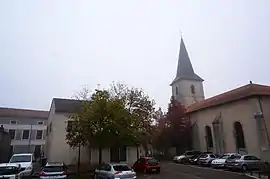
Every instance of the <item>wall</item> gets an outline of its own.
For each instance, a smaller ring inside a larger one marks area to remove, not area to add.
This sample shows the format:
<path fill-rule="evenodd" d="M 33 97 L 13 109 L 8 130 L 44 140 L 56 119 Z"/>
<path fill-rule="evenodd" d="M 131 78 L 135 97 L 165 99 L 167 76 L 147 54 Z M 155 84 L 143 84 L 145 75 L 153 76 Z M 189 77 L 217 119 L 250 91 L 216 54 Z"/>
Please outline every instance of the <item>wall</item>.
<path fill-rule="evenodd" d="M 10 117 L 0 117 L 0 124 L 3 124 L 4 127 L 6 132 L 10 130 L 15 130 L 15 135 L 14 139 L 11 140 L 11 144 L 13 147 L 13 153 L 19 153 L 30 152 L 34 151 L 35 147 L 35 145 L 40 145 L 43 149 L 45 144 L 45 140 L 46 128 L 47 118 L 30 118 Z M 23 139 L 22 140 L 23 130 L 29 130 L 29 135 L 30 135 L 28 139 Z M 43 134 L 42 139 L 36 139 L 36 134 L 37 130 L 39 130 L 43 131 Z M 17 124 L 10 124 L 10 121 L 17 121 Z M 43 124 L 37 124 L 38 121 L 43 121 Z"/>
<path fill-rule="evenodd" d="M 204 99 L 204 94 L 203 83 L 199 81 L 187 80 L 179 80 L 179 81 L 172 85 L 172 93 L 176 99 L 180 102 L 185 105 L 189 105 L 194 103 L 194 96 L 195 96 L 196 100 L 199 101 L 200 101 Z M 193 95 L 191 92 L 191 85 L 194 85 L 195 89 L 195 95 Z M 179 93 L 177 96 L 176 93 L 176 85 L 178 88 Z"/>
<path fill-rule="evenodd" d="M 247 152 L 255 155 L 260 156 L 260 150 L 258 146 L 257 133 L 256 127 L 256 122 L 254 119 L 254 113 L 258 111 L 258 109 L 254 108 L 254 99 L 249 99 L 241 100 L 234 102 L 217 107 L 207 108 L 207 109 L 192 113 L 190 116 L 191 122 L 197 122 L 198 135 L 193 137 L 195 140 L 199 140 L 199 145 L 194 145 L 198 150 L 205 151 L 207 150 L 205 139 L 205 125 L 209 125 L 212 131 L 212 135 L 214 136 L 213 127 L 212 123 L 216 117 L 217 117 L 221 114 L 221 119 L 223 123 L 224 138 L 225 144 L 224 148 L 225 152 L 236 152 L 236 148 L 235 144 L 234 133 L 233 134 L 234 129 L 233 126 L 235 121 L 241 122 L 243 128 L 246 146 Z M 214 145 L 215 147 L 215 142 L 213 138 Z M 215 148 L 212 149 L 215 151 Z"/>
<path fill-rule="evenodd" d="M 55 113 L 54 116 L 50 116 L 49 122 L 49 126 L 51 122 L 52 123 L 52 127 L 51 132 L 49 130 L 47 141 L 51 141 L 48 144 L 48 161 L 60 161 L 65 163 L 68 165 L 74 163 L 77 159 L 77 157 L 78 149 L 74 149 L 70 148 L 68 144 L 66 142 L 66 133 L 67 121 L 71 119 L 67 118 L 68 114 Z M 85 162 L 89 161 L 89 153 L 87 149 L 88 148 L 82 148 L 81 151 L 81 162 Z"/>

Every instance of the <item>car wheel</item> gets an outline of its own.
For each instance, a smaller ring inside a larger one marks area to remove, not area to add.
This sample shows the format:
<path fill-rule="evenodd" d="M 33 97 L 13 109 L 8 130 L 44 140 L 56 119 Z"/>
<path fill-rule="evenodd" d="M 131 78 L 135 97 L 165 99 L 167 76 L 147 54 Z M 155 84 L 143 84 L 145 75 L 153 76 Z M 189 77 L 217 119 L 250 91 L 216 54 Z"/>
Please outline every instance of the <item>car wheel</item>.
<path fill-rule="evenodd" d="M 246 165 L 243 165 L 241 169 L 242 169 L 243 172 L 246 172 L 248 170 Z"/>

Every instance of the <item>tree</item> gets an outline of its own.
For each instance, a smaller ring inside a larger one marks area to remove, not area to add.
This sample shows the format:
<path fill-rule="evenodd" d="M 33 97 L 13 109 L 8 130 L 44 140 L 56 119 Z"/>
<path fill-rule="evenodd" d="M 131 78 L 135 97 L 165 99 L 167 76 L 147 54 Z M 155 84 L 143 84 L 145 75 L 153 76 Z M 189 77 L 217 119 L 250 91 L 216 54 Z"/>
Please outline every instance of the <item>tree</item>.
<path fill-rule="evenodd" d="M 148 145 L 153 139 L 153 120 L 156 114 L 154 106 L 155 104 L 154 100 L 151 100 L 149 96 L 141 89 L 135 88 L 128 88 L 126 84 L 118 83 L 117 84 L 113 83 L 109 91 L 112 97 L 118 99 L 122 101 L 129 115 L 129 119 L 130 123 L 126 128 L 128 133 L 128 137 L 126 140 L 137 146 L 137 157 L 139 157 L 138 147 L 141 143 L 143 145 L 145 150 L 148 151 Z"/>
<path fill-rule="evenodd" d="M 185 109 L 183 105 L 182 105 L 172 97 L 170 101 L 167 114 L 162 118 L 158 120 L 157 127 L 158 131 L 157 133 L 156 142 L 155 144 L 157 148 L 162 148 L 166 150 L 171 147 L 176 147 L 178 154 L 181 150 L 185 150 L 186 148 L 190 148 L 191 144 L 191 127 L 190 122 L 186 115 L 185 114 Z"/>
<path fill-rule="evenodd" d="M 94 93 L 89 96 L 86 90 L 80 95 L 81 107 L 72 118 L 77 127 L 67 132 L 67 143 L 76 147 L 80 144 L 84 145 L 88 145 L 90 150 L 94 147 L 99 149 L 99 164 L 102 160 L 102 148 L 123 145 L 138 145 L 142 143 L 146 143 L 150 141 L 150 136 L 153 131 L 151 125 L 154 108 L 154 103 L 141 89 L 129 88 L 125 85 L 121 84 L 114 84 L 107 90 L 95 90 Z M 73 134 L 78 134 L 77 136 Z"/>

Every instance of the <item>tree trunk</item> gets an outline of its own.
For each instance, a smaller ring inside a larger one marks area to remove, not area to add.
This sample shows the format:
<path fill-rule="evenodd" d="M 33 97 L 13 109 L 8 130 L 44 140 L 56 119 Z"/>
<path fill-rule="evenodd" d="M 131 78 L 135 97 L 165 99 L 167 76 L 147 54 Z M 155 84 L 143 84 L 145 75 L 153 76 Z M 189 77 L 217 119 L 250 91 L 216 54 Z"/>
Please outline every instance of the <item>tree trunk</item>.
<path fill-rule="evenodd" d="M 102 148 L 99 147 L 99 164 L 103 163 L 102 162 Z"/>
<path fill-rule="evenodd" d="M 139 147 L 140 146 L 136 145 L 137 151 L 137 161 L 139 158 Z"/>
<path fill-rule="evenodd" d="M 81 150 L 81 146 L 79 143 L 78 150 L 78 158 L 77 169 L 77 173 L 79 177 L 80 175 L 80 158 Z"/>

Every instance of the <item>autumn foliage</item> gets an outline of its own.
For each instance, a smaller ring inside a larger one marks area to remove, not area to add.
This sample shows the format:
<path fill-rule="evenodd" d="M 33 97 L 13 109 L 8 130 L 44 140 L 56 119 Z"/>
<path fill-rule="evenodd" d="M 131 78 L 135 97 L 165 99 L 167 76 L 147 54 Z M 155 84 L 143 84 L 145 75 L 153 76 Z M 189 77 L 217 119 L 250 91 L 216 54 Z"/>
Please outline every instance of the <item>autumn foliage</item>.
<path fill-rule="evenodd" d="M 168 107 L 168 112 L 161 118 L 157 121 L 157 126 L 156 141 L 155 143 L 157 148 L 164 150 L 167 150 L 172 147 L 176 147 L 176 150 L 180 152 L 186 149 L 191 147 L 191 127 L 190 122 L 188 118 L 185 114 L 185 107 L 182 105 L 172 97 L 170 103 Z"/>

